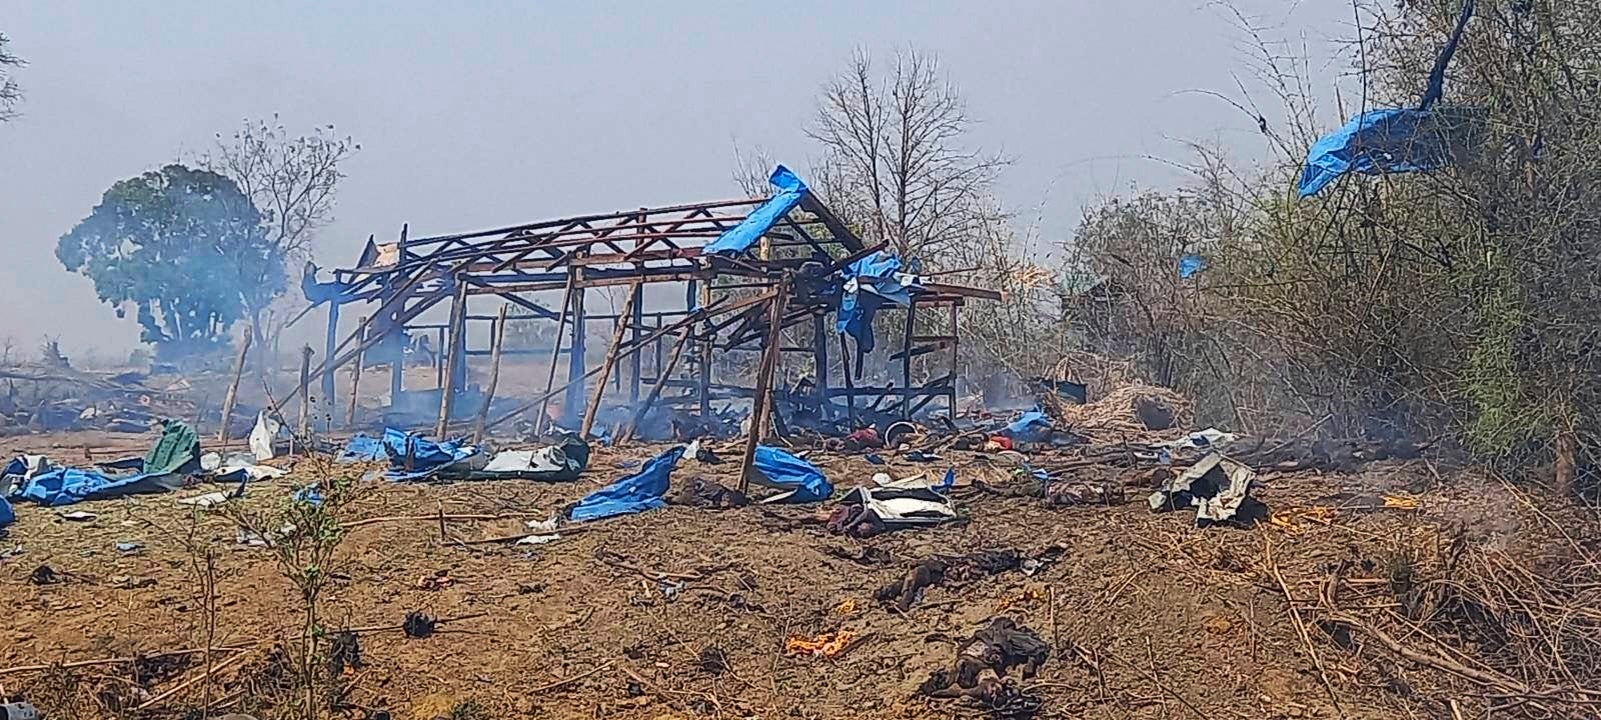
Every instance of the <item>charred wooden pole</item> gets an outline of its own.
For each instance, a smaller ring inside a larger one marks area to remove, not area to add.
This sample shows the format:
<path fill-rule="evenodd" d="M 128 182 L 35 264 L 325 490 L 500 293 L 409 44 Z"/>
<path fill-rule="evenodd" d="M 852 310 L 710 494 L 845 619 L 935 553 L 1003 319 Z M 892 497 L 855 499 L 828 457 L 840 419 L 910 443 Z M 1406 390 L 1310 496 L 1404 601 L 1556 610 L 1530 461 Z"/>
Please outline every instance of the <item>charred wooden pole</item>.
<path fill-rule="evenodd" d="M 613 335 L 600 371 L 600 377 L 593 393 L 586 406 L 579 429 L 579 437 L 588 437 L 598 413 L 599 407 L 604 394 L 606 381 L 616 362 L 633 309 L 638 304 L 641 294 L 641 285 L 637 280 L 631 287 L 623 312 L 618 314 Z M 639 358 L 639 345 L 636 339 L 630 343 L 634 350 L 631 354 L 633 358 Z"/>
<path fill-rule="evenodd" d="M 957 390 L 956 385 L 958 376 L 960 359 L 959 352 L 960 346 L 958 305 L 953 302 L 949 308 L 949 328 L 948 333 L 951 350 L 949 360 L 949 375 L 947 396 L 949 417 L 954 420 L 957 410 Z"/>
<path fill-rule="evenodd" d="M 348 428 L 355 426 L 359 395 L 359 388 L 363 367 L 365 351 L 360 349 L 354 358 L 350 394 L 347 409 L 345 426 Z M 361 320 L 360 340 L 365 342 L 368 318 L 364 316 Z"/>
<path fill-rule="evenodd" d="M 563 345 L 563 341 L 574 291 L 575 272 L 570 268 L 558 317 L 558 323 L 554 336 L 554 343 L 549 360 L 547 371 L 547 380 L 545 390 L 545 399 L 541 401 L 539 412 L 534 421 L 534 432 L 537 436 L 543 429 L 545 422 L 548 418 L 548 402 L 554 383 L 557 362 Z"/>
<path fill-rule="evenodd" d="M 828 375 L 829 365 L 827 339 L 827 325 L 825 316 L 817 313 L 813 318 L 813 355 L 817 402 L 822 420 L 830 420 L 833 414 L 828 395 Z"/>
<path fill-rule="evenodd" d="M 441 352 L 449 353 L 444 358 L 446 368 L 442 378 L 439 414 L 434 433 L 435 438 L 441 440 L 445 437 L 454 403 L 454 396 L 457 388 L 458 370 L 464 360 L 465 322 L 467 299 L 467 283 L 459 276 L 453 276 L 452 280 L 455 284 L 455 296 L 453 301 L 449 323 L 449 348 L 442 347 Z"/>
<path fill-rule="evenodd" d="M 385 333 L 389 338 L 394 353 L 391 363 L 390 390 L 390 402 L 391 408 L 398 403 L 404 388 L 403 378 L 406 340 L 403 324 L 400 318 L 404 308 L 404 299 L 399 299 L 392 308 Z M 397 266 L 403 266 L 406 258 L 409 224 L 402 224 L 397 246 Z M 404 288 L 390 290 L 392 299 L 408 291 Z M 395 277 L 392 273 L 391 280 Z"/>
<path fill-rule="evenodd" d="M 586 393 L 585 377 L 587 347 L 586 338 L 585 289 L 582 283 L 583 279 L 583 267 L 572 267 L 569 272 L 576 274 L 571 297 L 571 338 L 567 376 L 569 380 L 564 406 L 563 417 L 569 420 L 580 417 Z M 578 383 L 571 383 L 572 379 L 579 379 Z"/>
<path fill-rule="evenodd" d="M 313 349 L 307 344 L 302 350 L 302 358 L 298 385 L 300 404 L 300 411 L 297 428 L 297 437 L 303 442 L 309 442 L 311 414 L 311 402 L 309 392 L 311 359 L 314 353 Z"/>
<path fill-rule="evenodd" d="M 657 376 L 643 402 L 638 404 L 635 413 L 628 426 L 618 438 L 619 442 L 631 440 L 653 406 L 659 398 L 671 375 L 677 366 L 692 334 L 692 328 L 685 328 L 673 347 L 665 366 L 657 362 Z M 659 339 L 656 346 L 660 348 Z"/>
<path fill-rule="evenodd" d="M 751 423 L 742 458 L 742 469 L 738 489 L 743 494 L 747 493 L 755 472 L 755 455 L 765 431 L 771 407 L 773 381 L 781 351 L 781 332 L 788 289 L 787 284 L 781 284 L 775 297 L 769 302 L 769 326 L 758 368 L 751 415 Z"/>
<path fill-rule="evenodd" d="M 902 383 L 901 392 L 900 416 L 902 420 L 909 419 L 912 390 L 911 377 L 912 351 L 915 332 L 916 300 L 914 297 L 907 306 L 904 331 L 903 336 L 901 378 Z"/>
<path fill-rule="evenodd" d="M 232 379 L 226 392 L 222 409 L 221 424 L 217 438 L 220 447 L 225 451 L 227 446 L 229 427 L 237 398 L 237 392 L 255 331 L 253 327 L 248 328 L 242 339 L 234 367 Z"/>
<path fill-rule="evenodd" d="M 712 365 L 714 338 L 709 336 L 700 343 L 698 362 L 699 411 L 702 418 L 709 417 L 711 413 L 710 400 L 710 390 L 712 375 Z M 698 306 L 703 308 L 710 305 L 711 295 L 711 281 L 709 277 L 699 287 Z"/>
<path fill-rule="evenodd" d="M 492 342 L 490 374 L 478 413 L 475 430 L 475 442 L 482 442 L 485 434 L 489 407 L 497 389 L 503 345 L 510 303 L 505 303 L 501 308 L 492 331 Z"/>
<path fill-rule="evenodd" d="M 338 331 L 340 304 L 337 299 L 330 299 L 329 304 L 325 337 L 325 345 L 324 358 L 332 358 L 336 354 L 339 340 Z M 335 369 L 331 363 L 325 363 L 321 375 L 321 386 L 323 397 L 323 402 L 328 409 L 330 418 L 333 414 L 336 401 L 335 376 Z"/>
<path fill-rule="evenodd" d="M 643 331 L 644 318 L 643 285 L 636 285 L 633 292 L 632 313 L 632 328 L 630 332 L 630 342 L 638 343 Z M 630 382 L 629 401 L 631 406 L 637 404 L 640 396 L 643 353 L 636 353 L 630 360 Z"/>
<path fill-rule="evenodd" d="M 847 406 L 847 418 L 854 427 L 857 422 L 854 379 L 850 350 L 845 333 L 840 333 L 839 337 L 843 375 L 846 390 Z"/>

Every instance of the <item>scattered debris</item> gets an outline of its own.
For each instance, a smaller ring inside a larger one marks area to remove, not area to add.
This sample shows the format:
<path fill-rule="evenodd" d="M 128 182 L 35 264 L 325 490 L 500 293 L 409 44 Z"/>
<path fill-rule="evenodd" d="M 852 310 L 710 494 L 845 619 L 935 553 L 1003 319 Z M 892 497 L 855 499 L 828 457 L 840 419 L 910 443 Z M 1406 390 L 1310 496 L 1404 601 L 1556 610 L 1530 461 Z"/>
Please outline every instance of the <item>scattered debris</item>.
<path fill-rule="evenodd" d="M 920 478 L 891 482 L 886 475 L 881 474 L 874 478 L 879 487 L 858 487 L 846 494 L 827 519 L 830 532 L 863 538 L 908 527 L 926 527 L 956 520 L 957 515 L 948 498 L 936 491 Z"/>
<path fill-rule="evenodd" d="M 441 569 L 430 575 L 419 578 L 416 584 L 418 589 L 430 591 L 437 591 L 451 587 L 456 584 L 455 579 L 451 577 L 448 569 Z"/>
<path fill-rule="evenodd" d="M 176 502 L 181 505 L 192 506 L 202 508 L 207 508 L 220 505 L 227 503 L 231 499 L 229 494 L 221 491 L 217 491 L 180 499 Z"/>
<path fill-rule="evenodd" d="M 407 637 L 418 639 L 426 638 L 434 633 L 436 629 L 437 620 L 419 611 L 411 611 L 405 616 L 402 626 L 402 630 Z"/>
<path fill-rule="evenodd" d="M 57 584 L 64 581 L 64 576 L 49 566 L 41 564 L 30 573 L 29 578 L 30 583 L 34 585 L 46 585 Z"/>
<path fill-rule="evenodd" d="M 699 653 L 700 668 L 711 675 L 721 675 L 730 668 L 730 664 L 726 652 L 717 646 L 709 646 Z"/>
<path fill-rule="evenodd" d="M 64 520 L 75 522 L 86 522 L 96 520 L 97 514 L 84 511 L 73 511 L 64 513 L 57 513 L 58 517 Z"/>
<path fill-rule="evenodd" d="M 356 633 L 349 631 L 341 631 L 333 635 L 329 643 L 327 660 L 330 674 L 335 677 L 339 677 L 348 670 L 358 669 L 363 666 L 359 639 Z"/>
<path fill-rule="evenodd" d="M 125 541 L 127 542 L 119 542 L 115 544 L 115 549 L 120 553 L 127 554 L 131 554 L 135 553 L 141 549 L 143 545 L 137 542 Z"/>
<path fill-rule="evenodd" d="M 692 507 L 721 508 L 743 507 L 749 503 L 748 498 L 738 491 L 697 476 L 692 478 L 677 489 L 667 500 L 669 504 Z"/>
<path fill-rule="evenodd" d="M 1214 452 L 1171 480 L 1167 485 L 1150 496 L 1149 505 L 1153 512 L 1163 512 L 1190 506 L 1196 507 L 1196 523 L 1199 528 L 1225 522 L 1247 524 L 1262 515 L 1260 505 L 1247 495 L 1256 474 L 1250 467 Z"/>
<path fill-rule="evenodd" d="M 958 585 L 980 578 L 1020 568 L 1022 563 L 1020 553 L 1014 549 L 981 551 L 961 556 L 933 556 L 916 564 L 895 581 L 879 588 L 874 594 L 875 600 L 882 603 L 892 603 L 903 612 L 908 611 L 921 598 L 923 590 L 929 587 L 948 583 Z"/>
<path fill-rule="evenodd" d="M 992 618 L 989 625 L 975 632 L 971 639 L 958 648 L 954 672 L 955 683 L 964 689 L 978 686 L 981 674 L 988 670 L 1003 679 L 1010 668 L 1021 665 L 1023 679 L 1032 678 L 1042 664 L 1049 659 L 1050 649 L 1037 633 L 1026 627 L 1019 626 L 1011 617 Z"/>
<path fill-rule="evenodd" d="M 784 649 L 786 654 L 793 656 L 809 656 L 829 658 L 836 658 L 849 649 L 858 638 L 857 634 L 849 630 L 841 630 L 836 633 L 824 633 L 811 638 L 792 636 L 786 639 Z"/>

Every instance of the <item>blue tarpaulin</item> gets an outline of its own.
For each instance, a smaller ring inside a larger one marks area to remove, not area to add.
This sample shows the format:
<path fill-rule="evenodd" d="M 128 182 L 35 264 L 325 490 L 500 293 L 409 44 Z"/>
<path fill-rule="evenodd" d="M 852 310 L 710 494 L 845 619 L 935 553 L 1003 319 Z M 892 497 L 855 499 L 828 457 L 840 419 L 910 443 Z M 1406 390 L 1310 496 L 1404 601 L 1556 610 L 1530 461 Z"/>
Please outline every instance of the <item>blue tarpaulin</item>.
<path fill-rule="evenodd" d="M 165 492 L 176 489 L 182 485 L 182 476 L 171 473 L 151 473 L 137 472 L 126 475 L 111 475 L 100 471 L 75 468 L 56 468 L 29 479 L 16 496 L 42 505 L 53 506 L 67 505 L 86 500 L 106 499 L 134 494 Z"/>
<path fill-rule="evenodd" d="M 1037 410 L 1033 410 L 1025 413 L 1016 420 L 1005 427 L 1000 434 L 1016 440 L 1028 442 L 1036 442 L 1042 440 L 1051 431 L 1052 427 L 1044 412 Z"/>
<path fill-rule="evenodd" d="M 4 497 L 0 497 L 0 528 L 7 526 L 15 521 L 15 515 L 12 507 L 8 500 Z"/>
<path fill-rule="evenodd" d="M 1196 254 L 1187 254 L 1180 257 L 1178 264 L 1178 274 L 1181 279 L 1189 279 L 1206 268 L 1207 264 L 1205 258 Z"/>
<path fill-rule="evenodd" d="M 808 192 L 808 188 L 799 177 L 782 165 L 778 165 L 769 177 L 769 182 L 778 191 L 774 196 L 751 212 L 744 220 L 726 231 L 703 249 L 703 254 L 740 254 L 745 252 L 800 202 Z"/>
<path fill-rule="evenodd" d="M 1318 140 L 1311 149 L 1297 190 L 1302 198 L 1315 195 L 1340 176 L 1349 173 L 1372 175 L 1432 171 L 1452 163 L 1451 141 L 1438 116 L 1434 111 L 1410 109 L 1378 109 L 1361 114 L 1336 131 Z"/>
<path fill-rule="evenodd" d="M 351 438 L 338 458 L 339 462 L 350 462 L 388 460 L 390 466 L 384 477 L 394 481 L 404 481 L 425 479 L 450 466 L 478 455 L 480 449 L 461 440 L 435 441 L 394 428 L 386 428 L 382 440 L 359 434 Z"/>
<path fill-rule="evenodd" d="M 788 491 L 772 498 L 768 502 L 801 503 L 819 502 L 832 496 L 833 488 L 819 469 L 807 461 L 778 448 L 763 445 L 757 448 L 754 461 L 758 482 Z"/>
<path fill-rule="evenodd" d="M 872 329 L 872 320 L 878 309 L 886 302 L 908 306 L 911 298 L 911 289 L 901 283 L 897 276 L 902 268 L 901 260 L 892 254 L 880 252 L 856 261 L 843 270 L 846 290 L 842 295 L 837 315 L 836 332 L 846 333 L 857 339 L 859 355 L 871 352 L 875 344 Z"/>
<path fill-rule="evenodd" d="M 678 446 L 662 453 L 648 461 L 639 472 L 625 477 L 608 486 L 587 495 L 566 513 L 571 520 L 582 521 L 599 519 L 660 508 L 666 505 L 664 498 L 670 483 L 670 474 L 685 453 L 686 447 Z"/>
<path fill-rule="evenodd" d="M 1450 165 L 1458 152 L 1471 146 L 1470 136 L 1483 111 L 1466 108 L 1434 110 L 1432 106 L 1443 97 L 1445 72 L 1474 11 L 1474 0 L 1465 0 L 1453 32 L 1437 57 L 1419 104 L 1415 109 L 1390 108 L 1364 112 L 1333 133 L 1319 139 L 1311 148 L 1298 188 L 1300 198 L 1315 195 L 1341 175 L 1353 172 L 1367 174 L 1426 172 Z"/>

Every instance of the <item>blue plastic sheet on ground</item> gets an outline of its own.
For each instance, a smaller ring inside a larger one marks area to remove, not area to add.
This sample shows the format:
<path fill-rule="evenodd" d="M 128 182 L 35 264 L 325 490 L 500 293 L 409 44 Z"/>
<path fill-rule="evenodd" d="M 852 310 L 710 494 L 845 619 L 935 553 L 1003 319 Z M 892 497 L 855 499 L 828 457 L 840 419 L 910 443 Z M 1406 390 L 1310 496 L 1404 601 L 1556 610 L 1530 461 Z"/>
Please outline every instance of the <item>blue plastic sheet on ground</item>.
<path fill-rule="evenodd" d="M 836 320 L 836 332 L 849 334 L 857 340 L 860 355 L 871 352 L 875 343 L 872 328 L 872 320 L 878 309 L 886 302 L 902 305 L 909 305 L 912 291 L 895 276 L 902 270 L 901 259 L 888 253 L 876 253 L 851 264 L 842 270 L 847 290 L 842 294 Z"/>
<path fill-rule="evenodd" d="M 390 466 L 384 477 L 393 481 L 410 481 L 430 478 L 446 468 L 477 455 L 480 449 L 461 440 L 435 441 L 392 428 L 386 428 L 381 440 L 359 434 L 351 438 L 338 458 L 338 462 L 375 461 L 388 460 Z"/>
<path fill-rule="evenodd" d="M 166 492 L 176 489 L 181 485 L 181 476 L 171 473 L 152 473 L 136 472 L 126 475 L 112 475 L 100 471 L 75 468 L 54 468 L 27 481 L 15 496 L 46 506 L 68 505 L 82 501 L 104 499 L 136 494 Z"/>
<path fill-rule="evenodd" d="M 1207 265 L 1206 261 L 1202 256 L 1195 254 L 1187 254 L 1180 257 L 1178 264 L 1178 274 L 1181 279 L 1188 279 L 1205 269 Z"/>
<path fill-rule="evenodd" d="M 810 503 L 825 500 L 832 495 L 833 488 L 820 469 L 807 461 L 778 448 L 762 445 L 757 448 L 754 460 L 757 477 L 753 479 L 762 484 L 788 491 L 768 500 L 768 502 L 793 503 Z"/>
<path fill-rule="evenodd" d="M 1044 412 L 1037 410 L 1033 410 L 1025 413 L 1013 422 L 1007 425 L 1001 430 L 1001 434 L 1012 439 L 1027 442 L 1037 442 L 1044 439 L 1053 428 Z"/>
<path fill-rule="evenodd" d="M 744 220 L 726 231 L 703 249 L 703 255 L 721 254 L 736 255 L 746 252 L 766 233 L 803 199 L 808 192 L 808 188 L 802 180 L 783 165 L 778 165 L 769 177 L 769 182 L 778 191 L 774 196 L 751 212 Z"/>
<path fill-rule="evenodd" d="M 649 460 L 639 472 L 625 477 L 608 486 L 587 495 L 569 510 L 567 514 L 570 519 L 576 521 L 585 521 L 641 512 L 664 507 L 666 503 L 664 497 L 670 485 L 670 474 L 686 452 L 685 446 L 678 446 L 664 452 Z"/>
<path fill-rule="evenodd" d="M 0 497 L 0 528 L 7 526 L 15 521 L 15 513 L 9 501 L 4 497 Z"/>

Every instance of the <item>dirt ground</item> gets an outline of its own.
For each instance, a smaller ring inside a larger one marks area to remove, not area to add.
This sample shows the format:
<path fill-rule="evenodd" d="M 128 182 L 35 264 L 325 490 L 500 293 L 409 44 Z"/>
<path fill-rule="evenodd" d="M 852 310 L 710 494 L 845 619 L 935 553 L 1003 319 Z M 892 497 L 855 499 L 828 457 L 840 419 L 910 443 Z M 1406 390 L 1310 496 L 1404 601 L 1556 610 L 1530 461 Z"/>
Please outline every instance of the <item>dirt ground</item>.
<path fill-rule="evenodd" d="M 1470 526 L 1478 543 L 1509 543 L 1532 521 L 1510 497 L 1488 503 L 1476 484 L 1442 480 L 1429 461 L 1374 464 L 1353 475 L 1265 474 L 1258 495 L 1273 511 L 1340 502 L 1340 490 L 1395 493 L 1419 500 L 1419 509 L 1354 511 L 1292 520 L 1294 527 L 1196 528 L 1191 512 L 1152 514 L 1137 486 L 1121 506 L 1050 508 L 1039 501 L 958 490 L 959 523 L 856 540 L 828 535 L 814 507 L 672 508 L 596 522 L 545 546 L 476 541 L 525 533 L 520 519 L 451 522 L 442 541 L 435 514 L 522 514 L 537 520 L 628 472 L 618 464 L 647 457 L 661 448 L 597 449 L 583 478 L 570 484 L 504 481 L 424 485 L 368 481 L 342 521 L 414 516 L 350 528 L 341 545 L 335 585 L 320 606 L 327 629 L 385 627 L 359 633 L 361 666 L 344 674 L 343 716 L 413 718 L 916 718 L 989 716 L 969 700 L 924 698 L 917 690 L 931 671 L 951 667 L 956 646 L 994 616 L 1008 615 L 1048 640 L 1052 653 L 1034 678 L 1013 678 L 1043 703 L 1039 718 L 1352 718 L 1451 717 L 1445 701 L 1467 691 L 1418 668 L 1338 647 L 1314 627 L 1312 643 L 1301 635 L 1287 599 L 1311 603 L 1330 565 L 1350 564 L 1347 576 L 1382 584 L 1397 548 L 1438 544 L 1447 528 Z M 62 507 L 96 514 L 91 521 L 69 521 L 50 508 L 18 506 L 18 521 L 0 543 L 0 666 L 49 665 L 204 647 L 205 612 L 185 534 L 217 549 L 217 647 L 248 647 L 243 658 L 219 649 L 212 705 L 264 717 L 293 716 L 295 696 L 264 691 L 274 673 L 274 644 L 298 638 L 302 605 L 267 548 L 241 546 L 232 520 L 175 503 L 215 488 Z M 4 693 L 27 696 L 51 717 L 198 717 L 204 686 L 196 657 L 0 673 Z M 1012 547 L 1029 555 L 1059 544 L 1063 556 L 1033 576 L 1014 571 L 931 589 L 907 612 L 873 601 L 873 591 L 927 556 Z M 817 453 L 812 457 L 839 489 L 866 483 L 879 468 L 860 458 Z M 785 639 L 844 631 L 858 638 L 832 658 L 786 654 Z M 239 504 L 267 508 L 313 477 L 304 463 L 290 477 L 253 485 Z M 133 438 L 16 437 L 11 445 L 62 455 L 83 444 L 142 446 Z M 425 638 L 411 638 L 396 628 L 410 611 L 457 620 Z M 700 476 L 733 485 L 737 465 L 684 462 L 673 478 Z M 961 482 L 1002 474 L 979 455 L 951 452 Z M 1133 482 L 1137 471 L 1091 466 L 1082 477 Z M 943 473 L 945 467 L 891 460 L 890 474 Z M 674 574 L 666 583 L 600 560 L 608 552 L 645 571 Z M 887 564 L 859 565 L 864 547 L 889 553 Z M 59 581 L 39 585 L 36 570 L 47 565 Z M 143 711 L 130 709 L 178 686 Z"/>

